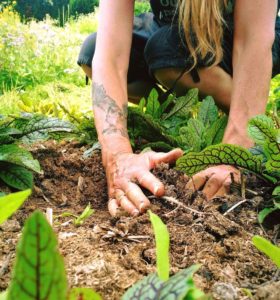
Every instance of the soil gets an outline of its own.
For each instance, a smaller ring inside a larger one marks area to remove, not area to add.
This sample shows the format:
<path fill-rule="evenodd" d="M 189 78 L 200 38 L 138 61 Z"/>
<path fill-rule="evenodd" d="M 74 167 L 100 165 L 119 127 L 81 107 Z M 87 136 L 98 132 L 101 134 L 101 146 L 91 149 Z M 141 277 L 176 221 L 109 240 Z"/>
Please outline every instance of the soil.
<path fill-rule="evenodd" d="M 75 143 L 65 143 L 47 142 L 32 147 L 33 154 L 40 162 L 45 174 L 36 176 L 34 192 L 21 209 L 7 222 L 0 227 L 0 291 L 6 289 L 10 280 L 12 267 L 14 261 L 16 245 L 24 222 L 31 212 L 37 209 L 44 211 L 48 208 L 53 208 L 54 220 L 53 227 L 58 236 L 60 253 L 64 256 L 70 286 L 91 287 L 100 293 L 104 299 L 120 299 L 125 290 L 144 276 L 155 271 L 155 241 L 147 213 L 135 218 L 124 216 L 112 219 L 107 210 L 107 198 L 106 181 L 99 150 L 95 151 L 90 158 L 83 158 L 83 154 L 86 149 Z M 256 234 L 264 236 L 279 244 L 278 234 L 279 222 L 269 223 L 265 228 L 259 225 L 257 218 L 258 211 L 262 208 L 267 200 L 269 187 L 252 176 L 248 176 L 246 187 L 250 190 L 247 196 L 247 200 L 225 215 L 228 209 L 243 199 L 234 187 L 235 194 L 208 202 L 200 192 L 192 193 L 185 189 L 188 178 L 183 174 L 166 165 L 161 165 L 154 172 L 165 184 L 167 197 L 163 199 L 155 199 L 151 197 L 152 209 L 167 224 L 171 239 L 170 257 L 172 274 L 195 263 L 200 263 L 201 267 L 195 276 L 196 285 L 207 293 L 211 293 L 214 299 L 250 299 L 249 292 L 253 294 L 253 299 L 280 299 L 280 276 L 276 267 L 252 245 L 251 239 Z M 60 216 L 64 212 L 80 214 L 89 202 L 96 212 L 80 227 L 73 226 L 73 218 Z M 273 216 L 273 220 L 280 220 L 279 216 Z"/>

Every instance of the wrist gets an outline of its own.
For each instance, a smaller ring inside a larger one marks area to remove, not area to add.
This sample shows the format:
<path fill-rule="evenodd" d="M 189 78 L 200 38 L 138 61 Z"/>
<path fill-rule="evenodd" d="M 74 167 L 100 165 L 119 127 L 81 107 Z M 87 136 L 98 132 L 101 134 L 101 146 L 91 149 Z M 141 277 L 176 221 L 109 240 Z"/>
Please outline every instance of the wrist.
<path fill-rule="evenodd" d="M 102 153 L 102 159 L 103 165 L 105 168 L 112 163 L 117 155 L 124 153 L 133 153 L 133 152 L 129 139 L 122 137 L 123 136 L 113 137 L 111 135 L 110 139 L 104 139 L 100 141 Z"/>
<path fill-rule="evenodd" d="M 242 127 L 236 126 L 232 126 L 228 125 L 224 134 L 223 141 L 223 143 L 230 144 L 232 144 L 248 148 L 252 147 L 254 144 L 252 140 L 248 135 L 246 126 Z"/>

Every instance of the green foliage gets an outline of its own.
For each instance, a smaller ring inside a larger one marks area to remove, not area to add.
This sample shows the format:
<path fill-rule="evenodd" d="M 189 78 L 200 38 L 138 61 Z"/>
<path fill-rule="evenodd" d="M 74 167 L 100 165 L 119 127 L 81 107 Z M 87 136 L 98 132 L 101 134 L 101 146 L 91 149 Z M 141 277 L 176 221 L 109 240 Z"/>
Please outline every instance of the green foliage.
<path fill-rule="evenodd" d="M 7 195 L 0 197 L 0 224 L 7 220 L 24 202 L 28 197 L 31 193 L 31 190 L 26 190 L 24 191 L 15 193 Z"/>
<path fill-rule="evenodd" d="M 45 218 L 43 214 L 39 212 L 34 212 L 26 222 L 24 227 L 23 234 L 18 246 L 15 266 L 11 283 L 8 292 L 7 300 L 12 300 L 16 299 L 27 300 L 34 299 L 38 300 L 42 299 L 55 300 L 59 299 L 64 300 L 66 299 L 67 285 L 63 261 L 57 249 L 57 241 L 51 227 Z"/>
<path fill-rule="evenodd" d="M 82 213 L 79 215 L 74 214 L 69 212 L 65 212 L 58 216 L 59 217 L 66 217 L 71 216 L 69 217 L 74 217 L 74 224 L 75 226 L 79 226 L 83 225 L 86 220 L 94 213 L 94 211 L 91 207 L 90 203 L 89 203 Z"/>
<path fill-rule="evenodd" d="M 174 275 L 169 280 L 164 282 L 159 279 L 156 274 L 152 274 L 146 277 L 142 280 L 136 284 L 126 292 L 122 298 L 122 300 L 143 300 L 147 299 L 160 300 L 165 300 L 170 299 L 170 295 L 172 295 L 172 299 L 177 300 L 193 300 L 201 298 L 204 294 L 195 287 L 193 280 L 193 274 L 198 270 L 199 266 L 198 265 L 194 265 L 189 268 L 181 271 Z"/>
<path fill-rule="evenodd" d="M 254 236 L 252 240 L 255 247 L 265 254 L 275 263 L 278 268 L 280 268 L 280 248 L 274 245 L 269 241 L 267 239 L 263 238 L 260 236 Z"/>
<path fill-rule="evenodd" d="M 93 12 L 95 7 L 98 6 L 99 2 L 99 0 L 69 0 L 70 9 L 70 13 L 71 15 L 86 14 Z"/>
<path fill-rule="evenodd" d="M 246 149 L 242 147 L 233 145 L 224 144 L 221 144 L 208 147 L 199 153 L 190 153 L 178 159 L 176 165 L 176 169 L 186 172 L 190 176 L 210 166 L 224 164 L 232 165 L 238 167 L 248 169 L 256 173 L 262 173 L 262 162 L 261 158 L 253 155 Z"/>
<path fill-rule="evenodd" d="M 218 115 L 218 110 L 212 98 L 208 97 L 203 100 L 197 114 L 195 110 L 198 105 L 198 89 L 193 89 L 188 92 L 186 96 L 177 98 L 171 94 L 164 103 L 160 103 L 158 94 L 156 90 L 152 90 L 147 100 L 142 99 L 137 107 L 130 108 L 129 113 L 128 126 L 130 135 L 133 140 L 141 138 L 145 139 L 149 143 L 141 147 L 150 147 L 155 150 L 162 150 L 166 151 L 173 147 L 179 147 L 186 151 L 199 151 L 203 149 L 207 146 L 221 142 L 227 122 L 227 117 Z"/>
<path fill-rule="evenodd" d="M 151 11 L 151 9 L 149 1 L 135 1 L 134 12 L 135 15 L 137 16 L 137 15 Z"/>
<path fill-rule="evenodd" d="M 87 288 L 73 288 L 70 292 L 68 300 L 102 300 L 101 296 L 91 289 Z"/>
<path fill-rule="evenodd" d="M 167 281 L 169 277 L 169 233 L 166 226 L 159 217 L 150 211 L 149 212 L 150 220 L 152 224 L 156 242 L 156 246 L 157 268 L 157 272 L 158 276 L 161 281 Z"/>

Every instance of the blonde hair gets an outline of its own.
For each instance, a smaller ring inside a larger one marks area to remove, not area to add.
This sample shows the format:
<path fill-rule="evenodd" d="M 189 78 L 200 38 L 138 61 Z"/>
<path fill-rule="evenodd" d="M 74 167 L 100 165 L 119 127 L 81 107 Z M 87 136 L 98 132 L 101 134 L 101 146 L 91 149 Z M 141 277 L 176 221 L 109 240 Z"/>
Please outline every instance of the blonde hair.
<path fill-rule="evenodd" d="M 207 58 L 207 62 L 213 66 L 219 64 L 223 57 L 222 41 L 223 35 L 223 29 L 224 21 L 223 14 L 229 0 L 178 0 L 179 10 L 179 22 L 184 31 L 186 42 L 193 60 L 193 65 L 189 71 L 196 66 L 199 56 L 203 59 Z"/>

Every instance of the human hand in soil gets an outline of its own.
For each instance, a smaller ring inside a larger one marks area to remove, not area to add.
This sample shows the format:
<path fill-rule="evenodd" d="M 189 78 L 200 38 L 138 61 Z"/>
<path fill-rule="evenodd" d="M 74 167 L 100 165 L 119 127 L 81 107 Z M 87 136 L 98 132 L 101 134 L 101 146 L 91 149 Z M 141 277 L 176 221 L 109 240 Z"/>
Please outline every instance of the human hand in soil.
<path fill-rule="evenodd" d="M 146 211 L 150 204 L 149 199 L 145 196 L 140 187 L 141 186 L 147 189 L 156 196 L 159 197 L 164 195 L 164 184 L 149 171 L 161 163 L 168 163 L 176 161 L 184 152 L 178 148 L 167 153 L 158 153 L 151 151 L 139 154 L 127 153 L 121 153 L 114 156 L 105 166 L 108 184 L 109 201 L 108 206 L 109 211 L 112 216 L 115 216 L 120 208 L 127 212 L 132 216 L 136 216 L 145 211 Z"/>
<path fill-rule="evenodd" d="M 232 183 L 232 181 L 239 183 L 240 181 L 240 171 L 232 166 L 226 165 L 221 165 L 217 166 L 211 167 L 205 170 L 198 173 L 191 178 L 187 184 L 185 188 L 195 191 L 202 189 L 203 194 L 205 195 L 208 200 L 210 200 L 217 197 L 221 197 L 225 195 L 230 192 L 230 186 Z"/>

